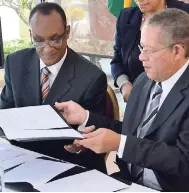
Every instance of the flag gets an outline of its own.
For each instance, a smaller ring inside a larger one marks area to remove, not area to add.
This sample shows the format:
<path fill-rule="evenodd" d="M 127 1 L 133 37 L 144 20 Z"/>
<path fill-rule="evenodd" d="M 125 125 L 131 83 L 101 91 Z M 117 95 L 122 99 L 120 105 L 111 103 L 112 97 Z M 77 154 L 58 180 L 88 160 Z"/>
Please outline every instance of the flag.
<path fill-rule="evenodd" d="M 121 9 L 123 8 L 134 7 L 136 6 L 136 4 L 134 0 L 106 0 L 106 3 L 109 10 L 115 17 L 118 17 L 119 14 Z"/>

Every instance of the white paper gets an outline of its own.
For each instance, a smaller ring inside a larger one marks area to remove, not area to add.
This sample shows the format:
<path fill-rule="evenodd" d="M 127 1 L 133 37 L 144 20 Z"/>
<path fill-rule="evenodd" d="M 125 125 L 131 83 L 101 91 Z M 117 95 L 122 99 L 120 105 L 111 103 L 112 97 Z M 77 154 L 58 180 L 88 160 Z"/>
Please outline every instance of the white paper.
<path fill-rule="evenodd" d="M 28 161 L 32 161 L 31 160 L 36 158 L 40 156 L 38 156 L 36 155 L 31 153 L 31 155 L 27 154 L 21 155 L 17 157 L 15 157 L 11 159 L 4 161 L 0 162 L 0 167 L 4 169 L 2 170 L 6 170 L 18 165 L 19 165 Z"/>
<path fill-rule="evenodd" d="M 47 160 L 40 159 L 37 159 L 30 161 L 23 164 L 7 172 L 4 176 L 4 181 L 7 182 L 27 182 L 31 184 L 35 187 L 36 185 L 43 184 L 47 182 L 54 177 L 63 172 L 75 166 L 74 164 L 64 163 Z"/>
<path fill-rule="evenodd" d="M 54 129 L 50 130 L 24 130 L 19 132 L 17 131 L 8 131 L 6 134 L 7 138 L 11 140 L 12 139 L 24 141 L 25 140 L 37 140 L 41 139 L 64 138 L 83 138 L 83 136 L 78 132 L 73 129 Z"/>
<path fill-rule="evenodd" d="M 23 152 L 19 151 L 15 148 L 14 149 L 11 145 L 10 147 L 8 147 L 4 149 L 1 147 L 0 150 L 0 162 L 7 160 L 9 160 L 24 154 Z M 0 147 L 2 145 L 1 143 Z"/>
<path fill-rule="evenodd" d="M 126 189 L 123 189 L 118 192 L 160 192 L 158 191 L 153 189 L 143 186 L 133 183 Z"/>
<path fill-rule="evenodd" d="M 125 188 L 129 187 L 129 186 L 110 177 L 96 170 L 92 170 L 90 171 L 78 174 L 64 178 L 36 187 L 39 191 L 44 192 L 110 192 L 119 190 Z"/>
<path fill-rule="evenodd" d="M 43 105 L 39 106 L 34 106 L 18 108 L 4 109 L 0 110 L 0 125 L 3 130 L 4 130 L 5 134 L 7 130 L 16 130 L 37 129 L 42 129 L 61 128 L 69 127 L 68 126 L 64 121 L 55 111 L 50 105 Z"/>

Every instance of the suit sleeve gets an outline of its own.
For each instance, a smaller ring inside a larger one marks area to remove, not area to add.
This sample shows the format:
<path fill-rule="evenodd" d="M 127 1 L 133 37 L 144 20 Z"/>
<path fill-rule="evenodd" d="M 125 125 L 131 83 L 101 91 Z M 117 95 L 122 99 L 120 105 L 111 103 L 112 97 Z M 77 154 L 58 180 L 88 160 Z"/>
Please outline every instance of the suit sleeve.
<path fill-rule="evenodd" d="M 93 125 L 97 128 L 95 129 L 102 128 L 107 128 L 112 130 L 117 133 L 121 134 L 122 124 L 122 122 L 115 120 L 111 120 L 111 119 L 104 116 L 100 116 L 94 113 L 90 112 L 89 114 L 89 118 L 86 126 L 90 126 Z"/>
<path fill-rule="evenodd" d="M 185 177 L 185 176 L 189 176 L 189 120 L 189 112 L 187 112 L 186 119 L 182 122 L 184 123 L 178 126 L 181 127 L 180 133 L 178 133 L 177 142 L 173 145 L 169 145 L 163 141 L 155 141 L 146 139 L 138 138 L 137 137 L 128 135 L 127 138 L 122 159 L 126 162 L 134 164 L 146 168 L 151 169 L 158 172 L 163 172 L 169 174 Z"/>
<path fill-rule="evenodd" d="M 120 19 L 122 15 L 122 10 L 117 20 L 116 27 L 115 41 L 114 50 L 114 54 L 113 58 L 111 62 L 111 72 L 115 81 L 114 84 L 117 88 L 118 86 L 116 82 L 116 80 L 120 75 L 125 74 L 125 70 L 124 69 L 122 56 L 121 52 L 122 44 L 121 39 L 121 35 L 119 27 Z"/>
<path fill-rule="evenodd" d="M 3 109 L 10 108 L 14 108 L 15 106 L 14 98 L 13 96 L 12 85 L 10 76 L 9 61 L 9 56 L 7 56 L 4 67 L 5 73 L 4 79 L 5 81 L 5 85 L 2 91 L 0 99 L 0 108 Z"/>
<path fill-rule="evenodd" d="M 84 103 L 82 105 L 84 108 L 88 110 L 98 114 L 105 115 L 106 107 L 106 103 L 107 85 L 107 80 L 106 75 L 102 72 L 101 72 L 94 78 L 93 78 L 83 98 Z"/>

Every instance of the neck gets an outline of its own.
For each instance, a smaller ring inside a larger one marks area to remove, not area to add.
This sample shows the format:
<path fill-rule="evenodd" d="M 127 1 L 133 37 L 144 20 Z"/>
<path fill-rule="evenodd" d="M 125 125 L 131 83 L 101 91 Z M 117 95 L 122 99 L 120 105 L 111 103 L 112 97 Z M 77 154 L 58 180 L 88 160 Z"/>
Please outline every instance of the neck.
<path fill-rule="evenodd" d="M 161 1 L 156 9 L 153 10 L 145 13 L 144 14 L 145 17 L 148 17 L 159 11 L 161 11 L 165 9 L 167 7 L 166 2 L 167 1 Z"/>

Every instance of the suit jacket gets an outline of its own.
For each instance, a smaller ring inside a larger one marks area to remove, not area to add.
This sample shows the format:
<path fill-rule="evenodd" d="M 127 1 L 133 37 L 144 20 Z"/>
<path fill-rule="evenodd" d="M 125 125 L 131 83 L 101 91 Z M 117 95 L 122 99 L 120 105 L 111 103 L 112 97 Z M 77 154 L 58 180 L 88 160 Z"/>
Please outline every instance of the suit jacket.
<path fill-rule="evenodd" d="M 79 55 L 69 48 L 65 61 L 60 70 L 43 104 L 49 104 L 53 105 L 57 102 L 60 102 L 72 100 L 78 103 L 85 108 L 97 113 L 104 114 L 106 107 L 106 92 L 107 84 L 106 75 L 98 68 L 89 61 Z M 40 63 L 39 58 L 34 48 L 30 49 L 27 49 L 10 54 L 7 58 L 5 64 L 5 85 L 2 91 L 0 99 L 0 108 L 9 108 L 29 106 L 40 105 L 42 104 L 40 85 Z"/>
<path fill-rule="evenodd" d="M 133 82 L 138 76 L 140 74 L 144 71 L 142 64 L 139 60 L 139 56 L 140 52 L 138 48 L 138 44 L 140 44 L 140 33 L 141 33 L 140 29 L 142 18 L 142 13 L 138 7 L 133 7 L 135 8 L 126 8 L 121 11 L 119 16 L 117 20 L 116 28 L 115 41 L 114 50 L 114 54 L 113 58 L 111 62 L 111 70 L 113 77 L 115 81 L 115 86 L 117 86 L 116 81 L 116 80 L 120 75 L 125 74 L 128 76 L 130 81 Z M 189 13 L 189 4 L 184 3 L 176 0 L 167 0 L 167 7 L 170 8 L 176 8 L 180 9 Z"/>
<path fill-rule="evenodd" d="M 69 48 L 68 49 L 67 56 L 46 98 L 42 104 L 40 85 L 40 61 L 35 49 L 33 48 L 16 52 L 7 56 L 5 67 L 5 84 L 0 99 L 0 108 L 9 108 L 31 106 L 45 104 L 49 104 L 54 105 L 56 101 L 60 102 L 72 100 L 78 103 L 83 107 L 99 114 L 104 114 L 106 109 L 106 96 L 107 82 L 106 75 L 98 68 L 89 61 L 79 55 Z M 78 154 L 74 155 L 65 151 L 64 150 L 64 144 L 72 144 L 72 141 L 64 140 L 59 140 L 55 141 L 43 141 L 23 143 L 13 142 L 14 144 L 30 150 L 45 154 L 62 159 L 93 168 L 104 170 L 105 166 L 103 156 L 97 156 L 92 152 L 88 151 L 88 153 Z M 89 161 L 90 157 L 93 161 Z"/>
<path fill-rule="evenodd" d="M 189 81 L 188 77 L 189 71 L 189 66 L 174 86 L 160 108 L 151 126 L 143 139 L 136 137 L 137 133 L 137 129 L 141 121 L 146 106 L 149 99 L 150 92 L 153 85 L 154 81 L 147 79 L 146 73 L 142 73 L 136 81 L 128 101 L 122 126 L 122 132 L 121 129 L 121 123 L 113 121 L 107 121 L 107 119 L 97 116 L 91 113 L 88 124 L 94 124 L 96 121 L 96 127 L 108 127 L 127 136 L 126 142 L 122 159 L 117 161 L 121 165 L 121 170 L 126 171 L 127 165 L 126 163 L 129 163 L 153 170 L 160 185 L 164 191 L 189 191 L 189 117 Z"/>

